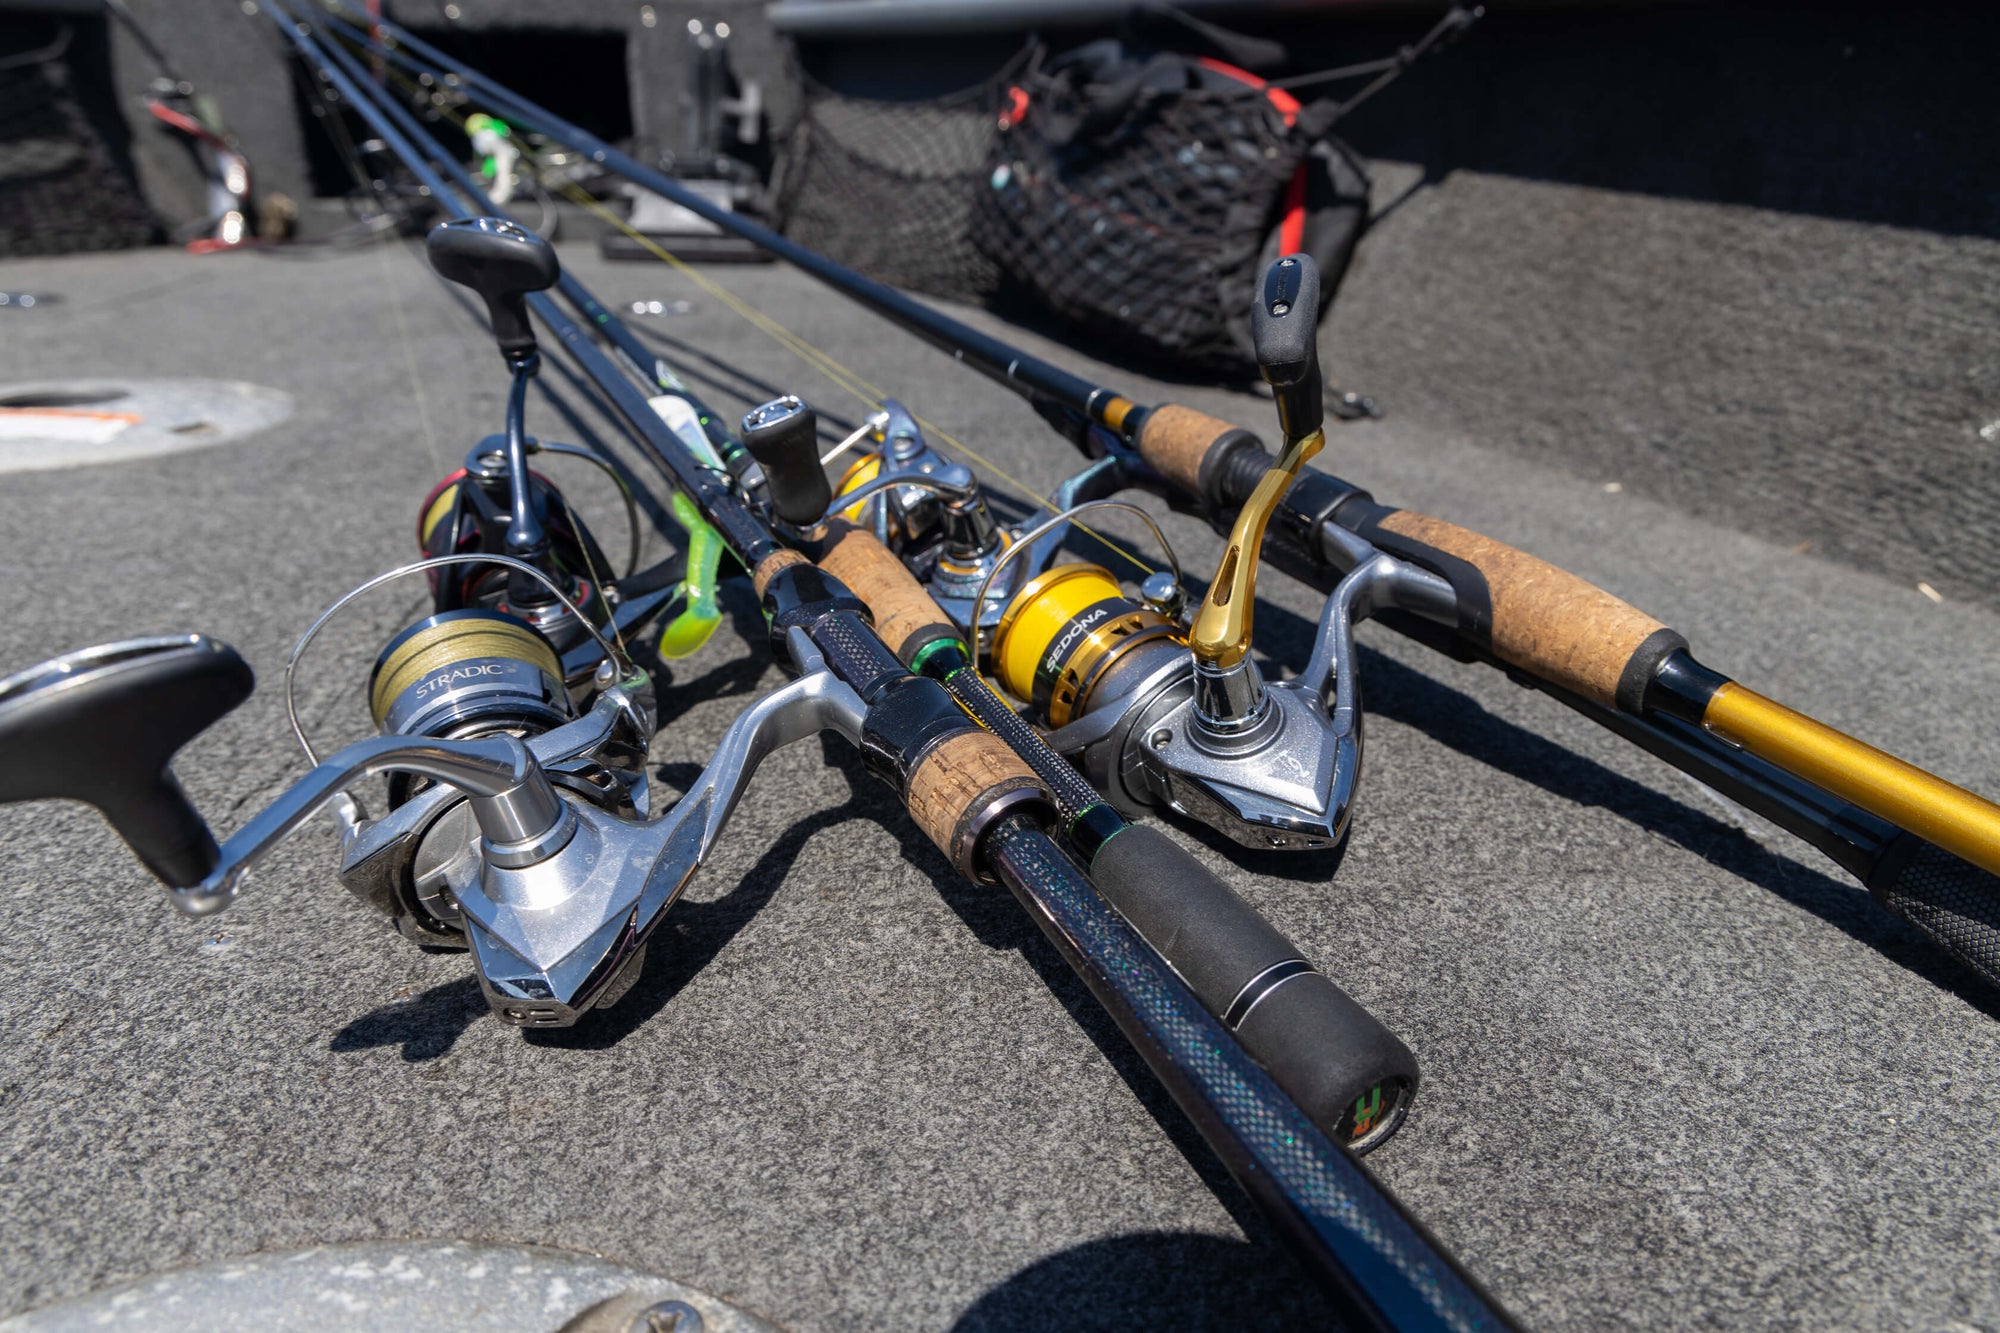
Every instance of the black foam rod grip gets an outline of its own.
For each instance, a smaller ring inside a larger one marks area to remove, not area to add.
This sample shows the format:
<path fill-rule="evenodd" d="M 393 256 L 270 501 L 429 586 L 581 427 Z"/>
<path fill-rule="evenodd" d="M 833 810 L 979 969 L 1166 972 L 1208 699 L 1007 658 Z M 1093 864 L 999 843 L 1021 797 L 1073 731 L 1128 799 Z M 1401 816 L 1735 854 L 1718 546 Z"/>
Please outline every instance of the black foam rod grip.
<path fill-rule="evenodd" d="M 1289 442 L 1321 428 L 1324 416 L 1324 392 L 1317 348 L 1321 282 L 1315 261 L 1307 254 L 1281 256 L 1267 269 L 1252 315 L 1253 348 L 1263 377 L 1273 389 L 1283 434 Z"/>
<path fill-rule="evenodd" d="M 230 646 L 195 634 L 121 642 L 78 651 L 0 680 L 0 804 L 39 799 L 74 799 L 96 805 L 154 875 L 173 888 L 195 885 L 216 866 L 217 843 L 167 767 L 176 751 L 247 698 L 255 685 L 251 669 Z"/>
<path fill-rule="evenodd" d="M 1866 881 L 1871 891 L 1882 904 L 1911 923 L 1994 985 L 2000 985 L 2000 878 L 1906 832 L 1893 843 Z"/>
<path fill-rule="evenodd" d="M 448 221 L 433 229 L 426 237 L 426 252 L 438 275 L 475 290 L 486 302 L 497 344 L 508 361 L 518 361 L 534 354 L 537 346 L 525 302 L 527 293 L 547 289 L 560 279 L 560 266 L 552 246 L 539 235 L 503 218 L 483 217 Z"/>
<path fill-rule="evenodd" d="M 1089 874 L 1101 893 L 1119 909 L 1297 1104 L 1339 1144 L 1363 1153 L 1386 1139 L 1401 1122 L 1419 1081 L 1418 1063 L 1406 1045 L 1370 1013 L 1306 960 L 1299 949 L 1223 882 L 1171 840 L 1151 827 L 1132 825 L 1114 834 L 1093 857 Z"/>
<path fill-rule="evenodd" d="M 832 500 L 832 489 L 819 459 L 817 419 L 814 410 L 797 397 L 787 395 L 752 410 L 742 421 L 741 438 L 747 450 L 764 469 L 772 510 L 782 519 L 797 526 L 811 526 L 824 516 Z"/>

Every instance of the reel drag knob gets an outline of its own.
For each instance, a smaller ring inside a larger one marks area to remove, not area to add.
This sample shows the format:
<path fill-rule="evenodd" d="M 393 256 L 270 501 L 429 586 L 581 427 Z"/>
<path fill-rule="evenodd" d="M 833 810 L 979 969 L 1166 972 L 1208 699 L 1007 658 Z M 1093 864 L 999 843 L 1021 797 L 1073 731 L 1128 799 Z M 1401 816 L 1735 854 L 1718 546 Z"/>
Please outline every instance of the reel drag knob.
<path fill-rule="evenodd" d="M 819 459 L 816 412 L 799 398 L 788 394 L 754 409 L 742 419 L 741 441 L 764 470 L 772 510 L 782 520 L 799 527 L 814 526 L 824 517 L 834 495 Z"/>
<path fill-rule="evenodd" d="M 541 236 L 506 219 L 485 217 L 448 221 L 433 229 L 426 237 L 426 253 L 433 268 L 440 276 L 476 291 L 486 303 L 497 344 L 510 367 L 537 357 L 537 345 L 525 303 L 526 294 L 553 286 L 560 278 L 560 266 L 552 246 Z"/>
<path fill-rule="evenodd" d="M 232 647 L 202 635 L 186 634 L 123 641 L 80 650 L 24 670 L 0 682 L 0 804 L 43 799 L 72 799 L 96 806 L 152 874 L 171 888 L 199 884 L 218 864 L 218 845 L 168 767 L 174 753 L 250 696 L 255 682 L 251 669 Z"/>

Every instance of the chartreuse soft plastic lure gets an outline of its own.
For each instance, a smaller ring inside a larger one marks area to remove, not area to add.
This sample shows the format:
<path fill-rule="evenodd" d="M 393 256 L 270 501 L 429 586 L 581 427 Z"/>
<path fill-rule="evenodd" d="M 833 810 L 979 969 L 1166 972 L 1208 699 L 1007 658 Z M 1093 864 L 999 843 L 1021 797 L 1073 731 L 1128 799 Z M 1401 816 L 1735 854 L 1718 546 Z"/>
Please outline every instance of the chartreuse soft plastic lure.
<path fill-rule="evenodd" d="M 502 120 L 484 113 L 475 113 L 467 117 L 464 127 L 475 152 L 480 158 L 480 175 L 488 184 L 494 203 L 506 203 L 513 195 L 516 182 L 514 168 L 520 156 L 520 150 L 512 141 L 510 127 Z"/>
<path fill-rule="evenodd" d="M 675 518 L 687 529 L 686 568 L 682 589 L 684 601 L 680 612 L 665 624 L 659 643 L 659 654 L 664 660 L 688 657 L 709 640 L 721 622 L 721 612 L 716 599 L 716 588 L 723 545 L 719 536 L 686 495 L 674 491 L 670 504 Z"/>
<path fill-rule="evenodd" d="M 715 596 L 724 547 L 718 533 L 706 522 L 691 499 L 676 490 L 671 497 L 672 514 L 688 533 L 681 611 L 664 625 L 659 644 L 659 656 L 669 660 L 688 657 L 705 644 L 721 623 L 721 611 Z M 657 414 L 669 425 L 700 461 L 721 472 L 723 466 L 688 400 L 674 394 L 664 394 L 650 400 Z"/>

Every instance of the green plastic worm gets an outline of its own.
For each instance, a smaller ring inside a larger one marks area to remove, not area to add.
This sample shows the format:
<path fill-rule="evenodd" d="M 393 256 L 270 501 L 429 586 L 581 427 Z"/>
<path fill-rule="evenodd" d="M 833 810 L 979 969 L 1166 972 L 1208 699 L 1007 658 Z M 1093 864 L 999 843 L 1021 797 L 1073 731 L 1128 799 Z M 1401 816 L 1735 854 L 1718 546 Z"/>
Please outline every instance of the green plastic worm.
<path fill-rule="evenodd" d="M 704 645 L 721 623 L 721 611 L 715 596 L 724 546 L 718 533 L 706 522 L 691 499 L 676 490 L 671 497 L 671 513 L 687 532 L 686 567 L 680 593 L 685 601 L 679 613 L 664 625 L 659 643 L 659 656 L 668 660 L 688 657 Z M 678 395 L 666 394 L 650 400 L 654 409 L 703 463 L 721 472 L 723 464 L 701 428 L 692 406 Z"/>
<path fill-rule="evenodd" d="M 664 625 L 659 644 L 659 655 L 666 660 L 690 656 L 709 640 L 721 622 L 721 612 L 715 596 L 723 545 L 719 535 L 702 517 L 691 499 L 679 492 L 672 493 L 671 506 L 675 518 L 687 529 L 686 568 L 682 589 L 684 604 L 679 613 Z"/>

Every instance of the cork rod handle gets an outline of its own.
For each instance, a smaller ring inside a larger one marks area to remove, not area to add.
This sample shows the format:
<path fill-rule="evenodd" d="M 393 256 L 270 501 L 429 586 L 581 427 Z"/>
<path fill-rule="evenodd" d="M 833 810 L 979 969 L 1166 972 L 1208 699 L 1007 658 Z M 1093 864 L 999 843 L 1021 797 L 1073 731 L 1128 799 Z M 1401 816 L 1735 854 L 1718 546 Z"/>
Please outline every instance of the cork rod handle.
<path fill-rule="evenodd" d="M 828 574 L 839 580 L 868 605 L 879 636 L 906 665 L 922 647 L 941 638 L 959 638 L 958 631 L 915 577 L 871 533 L 838 519 L 830 521 L 824 548 L 817 563 Z"/>
<path fill-rule="evenodd" d="M 1336 519 L 1382 549 L 1437 572 L 1453 585 L 1459 604 L 1459 631 L 1479 648 L 1506 663 L 1597 702 L 1635 713 L 1641 711 L 1647 679 L 1670 652 L 1687 647 L 1685 639 L 1658 621 L 1576 575 L 1500 541 L 1414 511 L 1385 508 L 1359 495 L 1336 511 Z M 1136 442 L 1143 459 L 1174 483 L 1210 505 L 1223 501 L 1224 461 L 1232 451 L 1246 447 L 1246 431 L 1189 408 L 1169 404 L 1151 408 L 1138 427 Z"/>

